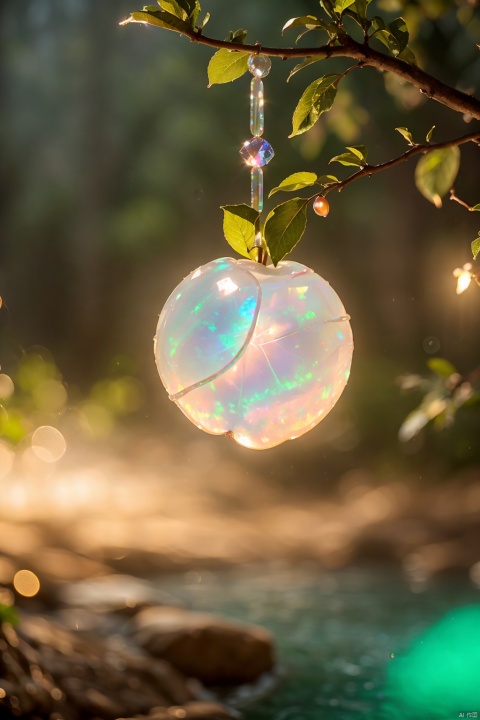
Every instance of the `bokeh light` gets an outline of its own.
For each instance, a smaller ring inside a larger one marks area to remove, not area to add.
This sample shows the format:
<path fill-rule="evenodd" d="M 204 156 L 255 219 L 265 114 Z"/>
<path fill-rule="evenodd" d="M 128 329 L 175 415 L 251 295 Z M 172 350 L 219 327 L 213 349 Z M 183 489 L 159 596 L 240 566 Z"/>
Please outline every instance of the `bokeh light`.
<path fill-rule="evenodd" d="M 386 695 L 385 716 L 394 720 L 418 720 L 423 717 L 432 720 L 442 720 L 458 717 L 460 712 L 480 710 L 480 683 L 479 679 L 480 657 L 480 604 L 456 609 L 444 617 L 415 640 L 407 652 L 402 655 L 396 653 L 388 668 Z"/>
<path fill-rule="evenodd" d="M 64 437 L 60 431 L 51 426 L 41 426 L 34 431 L 32 438 L 32 450 L 39 459 L 45 462 L 54 463 L 61 459 L 66 450 L 66 442 Z"/>
<path fill-rule="evenodd" d="M 472 271 L 473 267 L 471 263 L 467 263 L 461 268 L 456 268 L 453 272 L 453 276 L 457 279 L 456 294 L 462 294 L 469 287 L 473 276 Z"/>
<path fill-rule="evenodd" d="M 0 376 L 0 399 L 7 399 L 13 395 L 14 391 L 14 384 L 11 378 L 7 375 L 2 373 Z"/>
<path fill-rule="evenodd" d="M 13 581 L 14 588 L 19 594 L 25 597 L 33 597 L 38 594 L 40 587 L 40 582 L 37 576 L 31 571 L 25 569 L 21 569 L 15 575 Z"/>

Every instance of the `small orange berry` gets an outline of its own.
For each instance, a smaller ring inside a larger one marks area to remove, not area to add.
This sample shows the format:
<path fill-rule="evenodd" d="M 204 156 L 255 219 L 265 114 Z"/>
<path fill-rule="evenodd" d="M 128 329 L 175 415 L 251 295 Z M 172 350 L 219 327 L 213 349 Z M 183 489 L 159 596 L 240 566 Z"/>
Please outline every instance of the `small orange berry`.
<path fill-rule="evenodd" d="M 329 204 L 325 197 L 320 195 L 315 198 L 313 205 L 314 212 L 318 215 L 322 217 L 326 217 L 329 212 Z"/>

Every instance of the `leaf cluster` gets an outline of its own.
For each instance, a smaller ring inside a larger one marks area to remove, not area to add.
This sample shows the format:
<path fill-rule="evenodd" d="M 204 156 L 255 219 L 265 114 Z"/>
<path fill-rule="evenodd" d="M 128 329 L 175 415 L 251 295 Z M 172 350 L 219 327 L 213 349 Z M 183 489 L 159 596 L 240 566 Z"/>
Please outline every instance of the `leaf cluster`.
<path fill-rule="evenodd" d="M 306 56 L 290 73 L 288 80 L 303 69 L 328 57 L 330 48 L 356 42 L 349 32 L 354 25 L 362 35 L 365 48 L 376 43 L 383 51 L 408 64 L 416 64 L 415 56 L 409 44 L 409 32 L 404 19 L 400 16 L 388 22 L 370 11 L 371 0 L 319 0 L 319 15 L 310 14 L 292 18 L 283 25 L 282 34 L 295 29 L 300 30 L 296 42 L 309 33 L 319 33 L 324 44 L 314 56 Z M 306 211 L 310 198 L 295 197 L 273 208 L 262 225 L 257 212 L 244 205 L 224 206 L 224 234 L 230 245 L 243 256 L 251 258 L 254 245 L 260 239 L 275 265 L 296 246 L 304 233 L 307 219 Z M 426 135 L 421 157 L 415 169 L 415 184 L 423 196 L 437 207 L 441 207 L 444 197 L 452 189 L 460 167 L 460 149 L 456 146 L 429 149 L 434 125 Z M 303 134 L 312 128 L 323 114 L 330 110 L 335 103 L 339 82 L 362 63 L 356 63 L 343 72 L 322 75 L 308 85 L 301 95 L 293 113 L 290 138 Z M 199 26 L 197 22 L 201 8 L 199 0 L 157 0 L 157 5 L 148 5 L 138 12 L 133 12 L 125 22 L 139 22 L 154 25 L 186 35 L 192 39 L 201 35 L 209 14 Z M 244 50 L 238 49 L 245 41 L 247 33 L 243 28 L 230 32 L 225 42 L 235 44 L 235 48 L 222 47 L 212 57 L 208 65 L 209 86 L 231 82 L 243 76 L 247 71 L 252 48 Z M 395 161 L 376 166 L 368 166 L 366 146 L 348 146 L 344 152 L 331 158 L 330 162 L 356 169 L 348 181 L 384 169 L 409 156 L 409 151 Z M 277 192 L 292 192 L 318 184 L 328 192 L 335 187 L 339 189 L 346 183 L 331 175 L 318 176 L 310 171 L 292 174 L 270 192 L 269 198 Z M 408 143 L 409 148 L 418 152 L 419 147 L 408 127 L 395 128 Z M 472 252 L 475 258 L 480 251 L 480 235 L 472 244 Z M 478 210 L 480 205 L 471 207 L 462 202 L 469 210 Z"/>
<path fill-rule="evenodd" d="M 209 20 L 209 14 L 206 15 L 201 25 L 197 28 L 197 21 L 201 8 L 199 0 L 157 0 L 157 5 L 145 5 L 142 11 L 133 11 L 128 19 L 120 24 L 126 24 L 132 22 L 152 25 L 183 34 L 187 34 L 193 30 L 203 28 Z"/>
<path fill-rule="evenodd" d="M 403 442 L 407 442 L 419 434 L 424 427 L 431 423 L 438 430 L 449 427 L 454 423 L 457 412 L 462 409 L 474 406 L 480 402 L 480 390 L 467 378 L 463 378 L 451 362 L 442 358 L 432 358 L 426 363 L 430 372 L 428 376 L 412 375 L 406 375 L 399 378 L 399 384 L 402 389 L 420 391 L 422 398 L 418 406 L 406 417 L 399 430 L 399 439 Z"/>

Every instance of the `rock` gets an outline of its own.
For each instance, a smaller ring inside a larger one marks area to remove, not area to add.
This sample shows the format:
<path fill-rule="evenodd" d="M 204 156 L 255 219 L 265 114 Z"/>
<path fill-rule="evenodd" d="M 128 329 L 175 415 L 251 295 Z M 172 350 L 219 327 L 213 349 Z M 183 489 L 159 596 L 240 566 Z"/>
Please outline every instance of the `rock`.
<path fill-rule="evenodd" d="M 151 606 L 165 603 L 169 605 L 176 604 L 174 598 L 156 589 L 149 582 L 131 576 L 111 574 L 106 576 L 89 579 L 76 583 L 71 583 L 61 588 L 60 594 L 61 600 L 71 607 L 83 607 L 101 612 L 115 612 L 127 615 L 133 615 L 140 609 Z"/>
<path fill-rule="evenodd" d="M 153 659 L 139 652 L 127 649 L 115 636 L 109 640 L 102 640 L 95 636 L 85 634 L 79 635 L 45 618 L 23 616 L 18 630 L 4 624 L 0 629 L 0 691 L 0 718 L 5 710 L 12 716 L 27 718 L 50 718 L 54 712 L 66 720 L 85 720 L 90 717 L 110 720 L 119 717 L 147 714 L 152 708 L 161 707 L 182 706 L 198 697 L 185 679 L 166 661 Z"/>
<path fill-rule="evenodd" d="M 167 708 L 153 708 L 148 716 L 138 716 L 135 718 L 120 718 L 117 720 L 173 720 L 177 719 L 188 720 L 228 720 L 239 717 L 238 714 L 217 703 L 196 702 L 192 702 L 182 706 L 174 706 Z"/>
<path fill-rule="evenodd" d="M 274 654 L 272 637 L 267 631 L 260 627 L 227 620 L 217 616 L 204 613 L 189 612 L 181 609 L 164 607 L 154 607 L 140 611 L 132 621 L 135 640 L 139 645 L 156 658 L 163 658 L 187 676 L 197 678 L 208 685 L 241 684 L 254 681 L 261 675 L 273 669 L 274 663 Z"/>

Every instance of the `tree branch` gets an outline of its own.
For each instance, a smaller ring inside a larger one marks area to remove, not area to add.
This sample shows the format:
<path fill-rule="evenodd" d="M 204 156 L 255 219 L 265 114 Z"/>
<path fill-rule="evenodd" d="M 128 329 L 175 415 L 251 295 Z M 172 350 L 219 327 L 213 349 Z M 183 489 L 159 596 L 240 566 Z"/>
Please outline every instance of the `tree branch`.
<path fill-rule="evenodd" d="M 329 45 L 311 48 L 284 48 L 264 47 L 259 44 L 253 45 L 246 45 L 236 42 L 223 41 L 208 37 L 197 31 L 193 30 L 184 33 L 191 41 L 216 48 L 223 48 L 232 51 L 259 53 L 284 59 L 314 57 L 321 59 L 337 57 L 350 57 L 360 61 L 364 65 L 368 65 L 383 71 L 388 71 L 406 80 L 419 89 L 423 94 L 445 105 L 456 112 L 469 115 L 476 119 L 480 119 L 480 100 L 446 84 L 430 75 L 416 66 L 373 49 L 367 44 L 361 44 L 349 37 L 343 41 L 341 45 L 335 46 Z"/>
<path fill-rule="evenodd" d="M 465 208 L 470 211 L 474 211 L 478 209 L 478 205 L 476 209 L 475 207 L 470 205 L 466 202 L 461 199 L 456 195 L 455 190 L 453 187 L 450 191 L 450 200 L 457 202 L 459 204 Z"/>
<path fill-rule="evenodd" d="M 326 186 L 321 195 L 325 195 L 332 190 L 336 190 L 340 191 L 353 182 L 363 177 L 370 176 L 388 169 L 408 160 L 413 156 L 426 153 L 433 150 L 444 149 L 460 145 L 469 142 L 478 142 L 480 139 L 480 132 L 475 132 L 453 139 L 444 142 L 414 145 L 401 155 L 386 162 L 375 165 L 366 165 L 346 179 Z"/>

